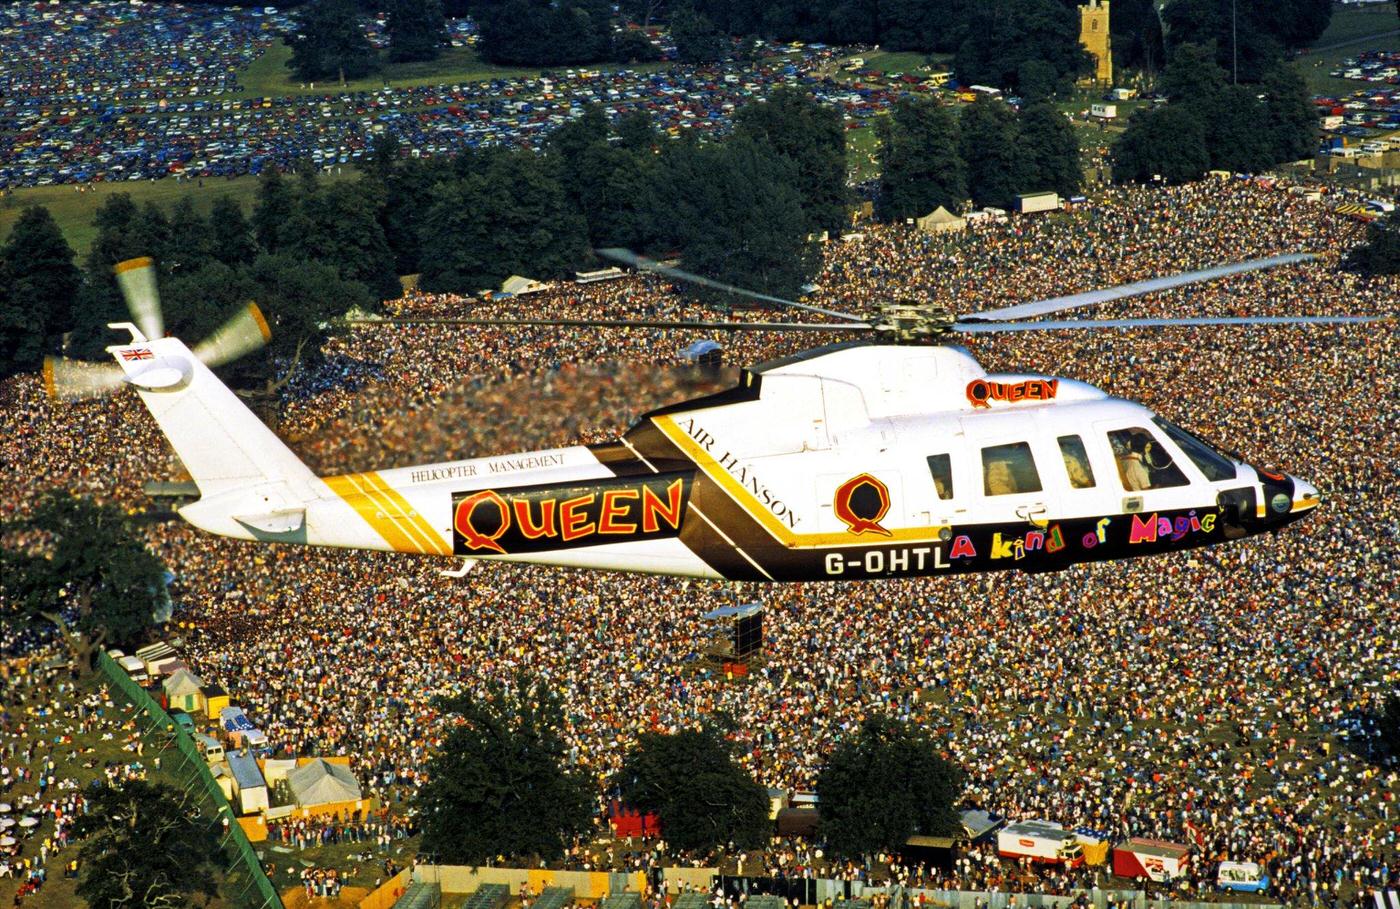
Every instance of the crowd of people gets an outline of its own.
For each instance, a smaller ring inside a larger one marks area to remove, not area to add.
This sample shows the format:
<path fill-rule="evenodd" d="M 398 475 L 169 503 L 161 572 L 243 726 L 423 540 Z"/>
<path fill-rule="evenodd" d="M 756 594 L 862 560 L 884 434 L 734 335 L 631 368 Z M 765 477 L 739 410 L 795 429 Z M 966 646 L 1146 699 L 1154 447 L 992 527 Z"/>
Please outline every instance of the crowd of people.
<path fill-rule="evenodd" d="M 13 892 L 13 906 L 29 905 L 27 898 L 43 892 L 59 854 L 70 847 L 74 822 L 89 809 L 83 786 L 147 778 L 142 732 L 105 689 L 83 686 L 76 681 L 60 646 L 49 636 L 49 641 L 24 645 L 22 656 L 11 646 L 0 660 L 0 893 Z M 78 857 L 70 850 L 58 864 L 65 878 L 76 877 L 80 866 Z M 99 756 L 90 741 L 108 742 Z"/>
<path fill-rule="evenodd" d="M 766 787 L 811 790 L 828 751 L 867 717 L 884 713 L 930 728 L 967 775 L 965 802 L 1006 816 L 1192 843 L 1199 853 L 1179 892 L 1206 894 L 1219 858 L 1265 863 L 1276 900 L 1302 904 L 1353 901 L 1400 874 L 1400 770 L 1372 759 L 1353 732 L 1400 681 L 1397 503 L 1399 338 L 1392 323 L 1353 327 L 1182 327 L 1124 332 L 1030 332 L 970 341 L 986 368 L 1074 377 L 1143 403 L 1225 448 L 1314 481 L 1327 497 L 1319 513 L 1280 533 L 1189 553 L 1079 567 L 1060 574 L 758 586 L 484 563 L 460 580 L 439 576 L 446 563 L 397 555 L 254 545 L 207 536 L 180 522 L 150 526 L 150 545 L 178 575 L 172 589 L 190 668 L 229 690 L 282 754 L 344 754 L 388 819 L 411 825 L 412 797 L 445 730 L 434 697 L 472 692 L 521 672 L 545 679 L 564 699 L 568 761 L 597 781 L 599 798 L 638 732 L 686 728 L 717 712 L 732 716 L 740 761 Z M 1096 316 L 1393 314 L 1398 284 L 1360 279 L 1337 266 L 1362 229 L 1279 185 L 1211 180 L 1177 188 L 1113 188 L 1066 217 L 981 224 L 959 235 L 927 235 L 900 224 L 830 243 L 811 303 L 864 315 L 878 299 L 930 297 L 961 313 L 1281 252 L 1315 252 L 1317 260 L 1098 307 Z M 674 367 L 694 331 L 439 326 L 361 326 L 331 342 L 326 377 L 306 384 L 284 406 L 278 430 L 319 473 L 336 473 L 610 439 L 646 409 L 710 390 L 713 377 Z M 74 406 L 47 403 L 35 375 L 0 385 L 0 519 L 21 513 L 54 485 L 143 510 L 142 481 L 182 476 L 178 461 L 130 395 Z M 659 278 L 634 277 L 495 302 L 426 295 L 393 302 L 400 312 L 626 318 L 708 314 Z M 858 871 L 869 882 L 1064 893 L 1109 882 L 1101 866 L 1071 872 L 1001 863 L 982 846 L 949 873 L 892 862 Z M 701 668 L 702 615 L 721 604 L 754 600 L 766 606 L 764 656 L 741 681 Z M 739 333 L 721 339 L 730 366 L 760 362 L 811 344 L 799 334 Z M 786 843 L 766 859 L 790 873 L 855 874 L 808 843 Z M 734 319 L 793 318 L 739 310 Z"/>
<path fill-rule="evenodd" d="M 646 109 L 661 130 L 725 131 L 736 108 L 783 85 L 803 85 L 853 118 L 864 119 L 888 108 L 900 95 L 933 90 L 917 82 L 854 88 L 825 75 L 839 51 L 825 47 L 768 46 L 752 58 L 702 66 L 671 64 L 658 71 L 597 68 L 451 84 L 352 90 L 332 86 L 269 97 L 253 97 L 236 81 L 243 68 L 296 27 L 286 15 L 254 8 L 128 4 L 106 0 L 84 4 L 11 3 L 0 15 L 0 52 L 21 64 L 0 72 L 0 188 L 176 177 L 237 176 L 272 167 L 288 170 L 304 159 L 326 167 L 360 160 L 378 136 L 391 136 L 420 153 L 447 153 L 484 144 L 537 146 L 548 132 L 594 103 L 613 116 Z M 468 39 L 471 24 L 453 20 L 450 33 L 458 44 Z M 371 38 L 382 34 L 372 21 L 366 23 Z"/>

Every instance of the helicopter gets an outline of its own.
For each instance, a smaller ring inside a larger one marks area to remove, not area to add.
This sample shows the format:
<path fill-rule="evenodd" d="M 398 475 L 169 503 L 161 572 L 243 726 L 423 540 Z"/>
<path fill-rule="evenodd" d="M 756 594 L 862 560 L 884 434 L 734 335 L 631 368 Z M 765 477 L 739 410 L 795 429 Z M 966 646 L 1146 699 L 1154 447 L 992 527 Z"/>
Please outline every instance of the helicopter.
<path fill-rule="evenodd" d="M 117 279 L 134 321 L 109 324 L 130 339 L 107 348 L 115 362 L 101 365 L 50 357 L 43 373 L 51 397 L 76 400 L 132 386 L 188 471 L 201 496 L 177 509 L 181 518 L 209 533 L 249 541 L 388 551 L 462 559 L 457 578 L 482 559 L 699 578 L 770 582 L 843 581 L 1017 570 L 1040 574 L 1077 564 L 1181 551 L 1278 530 L 1319 507 L 1319 491 L 1302 479 L 1247 463 L 1137 404 L 1075 379 L 1024 373 L 988 373 L 953 337 L 1007 332 L 1168 326 L 1346 324 L 1383 318 L 1355 316 L 1025 320 L 1232 275 L 1304 262 L 1313 255 L 1287 254 L 955 317 L 942 307 L 910 302 L 887 304 L 871 319 L 736 288 L 616 249 L 600 252 L 634 268 L 820 316 L 830 321 L 785 322 L 535 319 L 372 319 L 373 324 L 571 325 L 754 331 L 840 332 L 858 337 L 747 368 L 733 389 L 650 411 L 615 441 L 331 476 L 317 477 L 211 370 L 266 343 L 271 330 L 253 303 L 193 350 L 164 332 L 152 259 L 118 263 Z"/>

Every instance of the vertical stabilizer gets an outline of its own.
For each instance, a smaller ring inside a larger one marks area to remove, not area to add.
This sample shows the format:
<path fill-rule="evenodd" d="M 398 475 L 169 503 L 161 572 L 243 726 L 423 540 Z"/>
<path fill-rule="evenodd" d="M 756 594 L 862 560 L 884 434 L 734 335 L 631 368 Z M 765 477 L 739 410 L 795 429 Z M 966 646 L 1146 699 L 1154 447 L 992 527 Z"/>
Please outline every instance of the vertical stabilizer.
<path fill-rule="evenodd" d="M 237 489 L 275 484 L 299 498 L 311 494 L 314 475 L 268 427 L 177 338 L 163 338 L 107 348 L 112 353 L 206 499 Z"/>

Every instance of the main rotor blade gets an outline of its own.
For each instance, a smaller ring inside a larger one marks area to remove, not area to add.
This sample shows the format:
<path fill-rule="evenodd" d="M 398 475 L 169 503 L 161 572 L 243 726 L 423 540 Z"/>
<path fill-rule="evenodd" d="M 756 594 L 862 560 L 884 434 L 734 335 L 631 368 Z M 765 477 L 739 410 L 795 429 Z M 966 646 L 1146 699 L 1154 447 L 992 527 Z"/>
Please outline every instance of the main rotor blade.
<path fill-rule="evenodd" d="M 1350 324 L 1391 320 L 1386 316 L 1293 316 L 1289 317 L 1198 317 L 1159 319 L 1152 318 L 1104 320 L 1053 320 L 1029 322 L 988 322 L 954 323 L 952 330 L 970 334 L 982 334 L 1047 330 L 1100 329 L 1125 329 L 1180 326 Z"/>
<path fill-rule="evenodd" d="M 265 319 L 256 304 L 249 302 L 207 338 L 194 348 L 193 352 L 206 366 L 213 368 L 235 360 L 263 346 L 271 338 L 271 332 Z"/>
<path fill-rule="evenodd" d="M 77 401 L 98 398 L 109 394 L 121 386 L 125 378 L 125 372 L 114 362 L 97 363 L 50 356 L 45 358 L 43 372 L 45 389 L 50 400 Z"/>
<path fill-rule="evenodd" d="M 156 280 L 156 271 L 153 260 L 149 257 L 141 257 L 117 263 L 114 268 L 118 284 L 135 323 L 149 341 L 164 337 L 164 328 Z"/>
<path fill-rule="evenodd" d="M 1317 258 L 1314 254 L 1287 254 L 1272 257 L 1230 264 L 1071 295 L 1026 303 L 968 314 L 961 317 L 961 321 L 1027 318 L 1165 290 L 1237 274 L 1311 260 Z"/>
<path fill-rule="evenodd" d="M 618 248 L 606 248 L 595 251 L 601 256 L 615 260 L 641 270 L 657 273 L 674 279 L 760 300 L 855 322 L 860 320 L 848 314 L 772 296 L 710 279 L 693 273 L 670 267 L 627 250 Z"/>
<path fill-rule="evenodd" d="M 695 329 L 729 331 L 871 331 L 875 326 L 860 322 L 833 324 L 765 322 L 714 322 L 671 320 L 599 320 L 577 319 L 488 319 L 423 317 L 425 318 L 345 319 L 345 325 L 424 325 L 443 324 L 497 326 L 560 326 L 677 329 Z"/>

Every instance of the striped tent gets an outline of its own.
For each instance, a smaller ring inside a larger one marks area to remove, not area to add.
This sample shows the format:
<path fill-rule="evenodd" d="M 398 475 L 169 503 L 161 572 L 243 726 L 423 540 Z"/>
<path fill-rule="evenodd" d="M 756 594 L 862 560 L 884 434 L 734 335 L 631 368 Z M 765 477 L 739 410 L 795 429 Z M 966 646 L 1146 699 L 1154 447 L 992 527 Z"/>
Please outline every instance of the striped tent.
<path fill-rule="evenodd" d="M 1369 221 L 1373 220 L 1377 217 L 1377 213 L 1373 210 L 1362 205 L 1351 203 L 1338 205 L 1335 211 L 1339 214 L 1345 215 L 1363 221 Z"/>

